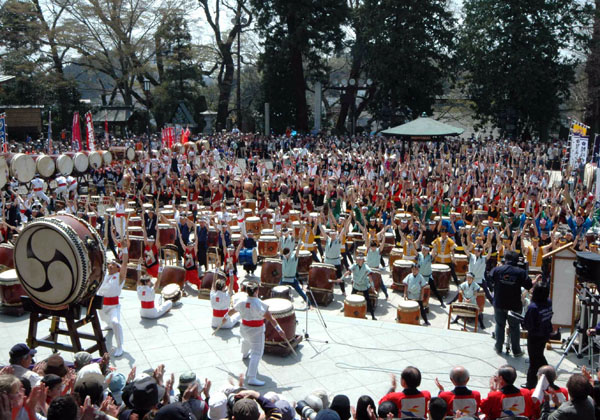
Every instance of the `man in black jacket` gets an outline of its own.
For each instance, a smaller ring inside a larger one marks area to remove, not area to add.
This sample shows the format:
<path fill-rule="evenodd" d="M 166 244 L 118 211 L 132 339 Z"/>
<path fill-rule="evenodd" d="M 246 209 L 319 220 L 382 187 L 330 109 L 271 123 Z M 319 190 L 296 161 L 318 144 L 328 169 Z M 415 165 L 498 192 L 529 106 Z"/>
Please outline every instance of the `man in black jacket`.
<path fill-rule="evenodd" d="M 532 282 L 524 269 L 517 267 L 518 259 L 518 254 L 513 251 L 508 251 L 505 257 L 506 263 L 499 267 L 494 268 L 490 273 L 490 277 L 494 280 L 494 315 L 496 323 L 495 334 L 496 343 L 495 348 L 497 353 L 501 353 L 504 342 L 505 334 L 505 329 L 507 321 L 510 329 L 510 337 L 512 350 L 515 357 L 519 357 L 523 355 L 520 345 L 520 322 L 515 318 L 507 316 L 510 310 L 519 313 L 522 311 L 521 288 L 529 290 L 532 286 Z"/>

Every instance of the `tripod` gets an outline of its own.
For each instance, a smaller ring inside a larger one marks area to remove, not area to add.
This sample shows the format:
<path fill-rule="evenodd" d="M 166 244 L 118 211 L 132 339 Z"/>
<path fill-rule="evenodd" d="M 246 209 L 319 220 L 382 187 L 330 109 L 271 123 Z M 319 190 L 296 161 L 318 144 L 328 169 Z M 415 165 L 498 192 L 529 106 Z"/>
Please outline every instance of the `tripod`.
<path fill-rule="evenodd" d="M 580 294 L 580 318 L 577 326 L 567 341 L 567 344 L 562 356 L 555 368 L 557 370 L 570 351 L 574 351 L 578 359 L 583 358 L 586 349 L 588 353 L 588 362 L 591 366 L 592 372 L 594 363 L 594 343 L 591 337 L 588 340 L 587 345 L 584 346 L 584 338 L 586 337 L 587 331 L 590 325 L 590 319 L 594 320 L 598 313 L 598 307 L 600 303 L 595 295 L 583 284 Z M 579 338 L 577 348 L 575 348 L 575 342 Z"/>
<path fill-rule="evenodd" d="M 320 351 L 314 346 L 312 342 L 316 342 L 325 344 L 329 344 L 328 340 L 320 340 L 309 337 L 308 328 L 308 309 L 305 314 L 305 321 L 304 338 L 311 346 L 316 353 L 320 353 Z M 318 306 L 318 304 L 310 287 L 307 287 L 307 290 L 314 304 L 318 318 L 322 326 L 327 330 L 327 325 Z"/>

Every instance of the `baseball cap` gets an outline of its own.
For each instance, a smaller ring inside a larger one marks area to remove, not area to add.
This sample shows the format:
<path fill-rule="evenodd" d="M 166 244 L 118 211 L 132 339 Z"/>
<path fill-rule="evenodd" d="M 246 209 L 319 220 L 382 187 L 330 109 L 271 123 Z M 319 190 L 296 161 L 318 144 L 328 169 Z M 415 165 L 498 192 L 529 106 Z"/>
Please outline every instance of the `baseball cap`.
<path fill-rule="evenodd" d="M 329 409 L 326 409 L 319 411 L 316 417 L 315 416 L 315 420 L 341 420 L 341 419 L 338 413 L 333 410 Z"/>
<path fill-rule="evenodd" d="M 58 354 L 53 354 L 46 359 L 46 366 L 45 373 L 52 373 L 60 376 L 64 376 L 68 371 L 67 367 L 66 367 L 64 359 Z"/>
<path fill-rule="evenodd" d="M 195 373 L 193 372 L 188 372 L 181 374 L 179 378 L 179 384 L 178 388 L 182 393 L 191 385 L 192 385 L 197 382 L 197 378 Z"/>
<path fill-rule="evenodd" d="M 91 363 L 93 359 L 91 354 L 85 351 L 80 351 L 75 354 L 74 358 L 74 362 L 76 366 L 80 369 L 85 366 Z"/>
<path fill-rule="evenodd" d="M 281 399 L 277 401 L 276 400 L 275 405 L 278 409 L 279 408 L 282 413 L 282 420 L 294 420 L 295 416 L 295 413 L 293 408 L 289 402 Z"/>
<path fill-rule="evenodd" d="M 197 418 L 192 412 L 188 404 L 186 403 L 181 403 L 177 402 L 177 403 L 168 404 L 159 409 L 154 418 L 156 420 L 196 420 Z"/>
<path fill-rule="evenodd" d="M 28 354 L 33 355 L 37 353 L 37 349 L 31 349 L 24 343 L 20 343 L 15 345 L 11 348 L 9 352 L 9 356 L 12 358 L 19 358 L 28 355 Z"/>
<path fill-rule="evenodd" d="M 209 402 L 209 410 L 208 415 L 210 419 L 222 419 L 227 417 L 227 396 L 222 392 L 218 392 L 211 395 Z"/>
<path fill-rule="evenodd" d="M 129 397 L 129 402 L 135 409 L 146 410 L 152 409 L 159 401 L 158 386 L 154 378 L 148 376 L 138 380 L 133 383 L 131 394 Z"/>

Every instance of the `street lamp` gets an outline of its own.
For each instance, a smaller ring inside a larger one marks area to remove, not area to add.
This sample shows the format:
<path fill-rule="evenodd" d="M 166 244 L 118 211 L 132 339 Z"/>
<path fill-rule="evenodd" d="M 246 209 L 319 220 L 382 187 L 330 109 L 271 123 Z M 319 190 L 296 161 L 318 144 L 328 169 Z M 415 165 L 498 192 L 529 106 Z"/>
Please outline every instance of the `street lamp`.
<path fill-rule="evenodd" d="M 148 93 L 150 90 L 150 80 L 146 78 L 144 78 L 143 83 L 143 88 L 144 92 Z"/>

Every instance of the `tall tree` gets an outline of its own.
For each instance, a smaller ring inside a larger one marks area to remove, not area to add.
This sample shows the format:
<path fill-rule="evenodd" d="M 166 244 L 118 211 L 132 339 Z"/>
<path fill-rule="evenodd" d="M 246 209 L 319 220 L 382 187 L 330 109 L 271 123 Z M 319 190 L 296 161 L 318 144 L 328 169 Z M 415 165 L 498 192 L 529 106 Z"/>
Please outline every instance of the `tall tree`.
<path fill-rule="evenodd" d="M 219 97 L 217 109 L 217 116 L 215 124 L 215 129 L 219 131 L 225 128 L 228 115 L 229 115 L 229 103 L 233 84 L 235 67 L 232 48 L 238 34 L 252 24 L 253 16 L 250 10 L 247 6 L 247 0 L 198 0 L 204 13 L 205 18 L 212 30 L 217 50 L 218 57 L 216 61 L 218 69 L 217 81 L 219 89 Z M 226 31 L 221 27 L 222 13 L 227 13 L 232 16 L 232 25 Z"/>
<path fill-rule="evenodd" d="M 436 96 L 443 93 L 444 84 L 453 72 L 453 60 L 456 42 L 455 35 L 455 19 L 448 7 L 448 0 L 409 0 L 405 1 L 385 0 L 365 0 L 357 12 L 359 32 L 355 48 L 363 64 L 365 74 L 374 81 L 372 98 L 368 105 L 373 115 L 385 125 L 402 123 L 419 115 L 423 112 L 431 112 Z"/>
<path fill-rule="evenodd" d="M 586 123 L 589 124 L 594 133 L 600 133 L 600 0 L 595 0 L 595 10 L 593 22 L 593 31 L 590 46 L 589 53 L 586 64 L 585 70 L 588 80 L 587 88 L 588 104 L 586 110 Z"/>
<path fill-rule="evenodd" d="M 280 51 L 283 57 L 263 57 L 263 64 L 279 58 L 280 66 L 288 67 L 287 71 L 281 71 L 274 66 L 264 67 L 265 80 L 275 80 L 279 72 L 292 78 L 286 81 L 288 88 L 284 91 L 273 92 L 270 86 L 265 86 L 265 92 L 270 94 L 264 99 L 270 102 L 278 101 L 280 95 L 288 95 L 291 88 L 294 101 L 295 129 L 301 132 L 308 132 L 308 106 L 306 98 L 307 79 L 320 77 L 325 67 L 324 58 L 340 47 L 344 34 L 342 28 L 349 18 L 349 11 L 346 0 L 301 0 L 297 1 L 281 0 L 251 0 L 258 17 L 257 25 L 265 44 L 265 55 L 272 51 Z M 280 80 L 278 85 L 283 85 L 285 80 Z M 274 108 L 272 112 L 279 112 Z"/>
<path fill-rule="evenodd" d="M 569 94 L 569 88 L 574 79 L 574 70 L 578 60 L 573 55 L 565 54 L 565 50 L 581 45 L 584 36 L 576 28 L 586 24 L 590 16 L 587 5 L 571 0 L 524 0 L 516 1 L 494 0 L 467 0 L 464 5 L 464 22 L 461 37 L 461 55 L 465 72 L 466 91 L 474 102 L 477 116 L 482 122 L 490 121 L 508 135 L 519 136 L 537 133 L 543 139 L 547 138 L 549 131 L 559 116 L 559 106 Z"/>
<path fill-rule="evenodd" d="M 158 126 L 162 127 L 177 108 L 179 101 L 183 101 L 196 119 L 199 113 L 206 110 L 206 103 L 200 89 L 204 84 L 202 79 L 203 75 L 202 64 L 198 62 L 192 43 L 192 39 L 187 20 L 183 13 L 172 13 L 159 26 L 155 35 L 156 62 L 158 78 L 161 85 L 153 90 L 153 106 L 152 110 Z"/>

